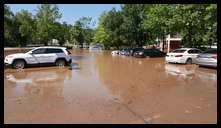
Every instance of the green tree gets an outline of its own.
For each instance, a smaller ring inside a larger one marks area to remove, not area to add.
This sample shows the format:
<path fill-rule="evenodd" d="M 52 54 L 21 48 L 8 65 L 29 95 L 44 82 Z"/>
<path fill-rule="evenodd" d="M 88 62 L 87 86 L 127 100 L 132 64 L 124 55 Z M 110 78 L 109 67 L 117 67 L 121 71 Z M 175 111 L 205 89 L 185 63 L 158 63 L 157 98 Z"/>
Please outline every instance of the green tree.
<path fill-rule="evenodd" d="M 70 32 L 71 42 L 76 43 L 82 44 L 82 43 L 86 42 L 88 43 L 92 41 L 94 31 L 92 31 L 94 30 L 90 28 L 90 25 L 93 24 L 92 19 L 91 17 L 83 17 L 81 18 L 75 22 L 75 23 L 71 29 Z"/>
<path fill-rule="evenodd" d="M 203 23 L 205 23 L 205 27 L 206 33 L 204 33 L 203 40 L 205 43 L 211 46 L 212 45 L 215 43 L 217 43 L 217 4 L 212 4 L 208 5 L 205 9 L 205 14 L 204 18 L 205 22 Z"/>
<path fill-rule="evenodd" d="M 155 4 L 153 5 L 148 5 L 145 7 L 149 10 L 145 13 L 144 21 L 142 25 L 142 27 L 152 33 L 151 36 L 150 41 L 153 42 L 157 39 L 155 38 L 161 39 L 163 42 L 163 49 L 164 51 L 165 39 L 165 35 L 175 33 L 180 30 L 176 29 L 174 29 L 178 27 L 177 21 L 179 21 L 179 19 L 178 18 L 174 16 L 175 11 L 175 7 L 174 5 L 162 4 Z"/>
<path fill-rule="evenodd" d="M 165 35 L 169 34 L 180 33 L 181 33 L 182 43 L 183 47 L 199 47 L 202 45 L 210 45 L 215 42 L 216 42 L 216 32 L 217 28 L 216 13 L 217 8 L 216 5 L 212 4 L 187 4 L 189 5 L 181 4 L 159 4 L 157 5 L 146 5 L 149 9 L 149 11 L 146 11 L 146 14 L 144 18 L 144 22 L 142 26 L 147 30 L 151 30 L 154 34 L 152 39 L 160 38 L 164 43 L 162 44 L 165 44 Z"/>
<path fill-rule="evenodd" d="M 123 37 L 122 35 L 124 41 L 127 45 L 136 46 L 142 46 L 147 42 L 148 38 L 148 31 L 142 27 L 143 22 L 145 13 L 146 11 L 145 5 L 141 4 L 127 4 L 120 7 L 122 8 L 123 22 L 121 26 L 121 29 L 123 33 Z"/>
<path fill-rule="evenodd" d="M 191 4 L 189 5 L 178 5 L 178 9 L 177 14 L 181 16 L 182 20 L 182 29 L 181 33 L 182 37 L 182 43 L 184 46 L 193 47 L 199 47 L 203 45 L 213 45 L 211 44 L 217 41 L 216 31 L 217 29 L 217 21 L 216 16 L 217 18 L 217 12 L 216 14 L 217 9 L 216 5 L 212 4 Z"/>
<path fill-rule="evenodd" d="M 72 25 L 68 24 L 65 22 L 63 22 L 64 34 L 64 39 L 70 41 L 71 39 L 71 35 L 70 30 L 71 32 Z"/>
<path fill-rule="evenodd" d="M 103 12 L 103 13 L 99 18 L 99 23 L 97 29 L 96 29 L 93 37 L 93 41 L 96 42 L 101 43 L 108 47 L 112 45 L 111 42 L 111 40 L 108 34 L 105 29 L 104 24 L 104 20 L 107 18 L 106 13 L 107 12 Z"/>
<path fill-rule="evenodd" d="M 59 44 L 62 45 L 66 42 L 65 41 L 69 40 L 70 42 L 70 29 L 71 27 L 65 22 L 62 23 L 62 24 L 58 22 L 55 22 L 54 25 L 53 37 L 58 40 L 59 40 Z"/>
<path fill-rule="evenodd" d="M 54 32 L 56 28 L 55 25 L 56 20 L 60 19 L 61 17 L 61 13 L 60 15 L 59 10 L 57 6 L 55 5 L 48 4 L 44 4 L 40 6 L 39 5 L 36 16 L 37 24 L 36 22 L 37 29 L 36 36 L 38 41 L 47 45 L 49 41 L 51 41 L 54 37 Z"/>
<path fill-rule="evenodd" d="M 83 42 L 89 43 L 93 41 L 93 38 L 95 30 L 90 28 L 86 29 L 85 28 L 84 35 L 85 38 L 84 39 L 85 41 Z"/>
<path fill-rule="evenodd" d="M 108 12 L 107 12 L 106 16 L 103 20 L 103 27 L 106 29 L 104 29 L 107 34 L 108 34 L 108 38 L 112 39 L 108 41 L 110 45 L 110 46 L 114 46 L 118 47 L 123 44 L 122 37 L 122 32 L 121 27 L 123 20 L 122 13 L 120 11 L 116 11 L 116 10 L 114 7 L 113 9 Z"/>
<path fill-rule="evenodd" d="M 84 41 L 83 33 L 82 24 L 80 21 L 76 21 L 72 28 L 71 29 L 71 42 L 76 43 L 82 44 Z"/>
<path fill-rule="evenodd" d="M 35 34 L 35 30 L 36 30 L 34 19 L 32 18 L 32 14 L 30 13 L 26 10 L 22 10 L 16 14 L 16 19 L 19 24 L 18 30 L 21 35 L 21 39 L 22 39 L 20 43 L 23 47 L 24 46 L 28 43 L 32 43 L 33 42 L 33 38 Z"/>
<path fill-rule="evenodd" d="M 20 37 L 18 30 L 18 24 L 15 19 L 15 17 L 12 11 L 11 11 L 9 6 L 5 5 L 4 6 L 4 46 L 17 46 L 19 45 L 19 41 Z"/>

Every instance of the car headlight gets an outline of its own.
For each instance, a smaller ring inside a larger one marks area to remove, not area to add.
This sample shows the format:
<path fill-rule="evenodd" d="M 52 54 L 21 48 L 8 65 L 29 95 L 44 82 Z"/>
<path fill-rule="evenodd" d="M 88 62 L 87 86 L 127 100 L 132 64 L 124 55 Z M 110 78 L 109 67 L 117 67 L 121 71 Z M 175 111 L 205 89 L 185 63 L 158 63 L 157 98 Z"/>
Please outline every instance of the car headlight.
<path fill-rule="evenodd" d="M 139 55 L 142 55 L 143 53 L 144 52 L 139 52 Z"/>

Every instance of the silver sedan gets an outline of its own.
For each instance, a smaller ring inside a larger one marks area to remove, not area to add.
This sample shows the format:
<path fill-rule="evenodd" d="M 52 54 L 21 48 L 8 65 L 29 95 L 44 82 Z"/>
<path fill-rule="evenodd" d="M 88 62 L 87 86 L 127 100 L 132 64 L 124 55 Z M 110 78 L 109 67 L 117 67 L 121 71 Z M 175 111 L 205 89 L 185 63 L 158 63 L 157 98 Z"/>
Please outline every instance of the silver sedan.
<path fill-rule="evenodd" d="M 196 59 L 196 64 L 198 64 L 200 66 L 206 66 L 213 67 L 217 67 L 217 49 L 211 49 L 207 50 L 203 53 L 198 55 Z"/>

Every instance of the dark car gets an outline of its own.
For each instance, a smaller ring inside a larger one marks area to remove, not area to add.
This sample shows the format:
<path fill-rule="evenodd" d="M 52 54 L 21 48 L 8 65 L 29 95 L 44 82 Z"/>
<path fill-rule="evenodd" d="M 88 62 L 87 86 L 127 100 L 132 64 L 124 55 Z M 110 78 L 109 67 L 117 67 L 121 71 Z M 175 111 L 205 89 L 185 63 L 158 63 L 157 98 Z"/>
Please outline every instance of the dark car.
<path fill-rule="evenodd" d="M 124 55 L 125 53 L 126 48 L 122 48 L 118 50 L 121 51 L 119 53 L 120 55 Z"/>
<path fill-rule="evenodd" d="M 134 54 L 135 57 L 139 57 L 143 58 L 148 57 L 163 57 L 167 54 L 166 53 L 154 48 L 147 48 L 149 49 L 145 49 L 138 51 L 137 50 Z"/>
<path fill-rule="evenodd" d="M 132 48 L 128 48 L 124 51 L 124 55 L 129 56 L 130 56 L 130 55 Z"/>
<path fill-rule="evenodd" d="M 121 55 L 125 55 L 129 53 L 127 52 L 129 52 L 131 48 L 123 48 L 118 51 L 120 51 L 119 54 Z"/>
<path fill-rule="evenodd" d="M 134 56 L 134 53 L 138 51 L 144 50 L 144 48 L 131 48 L 129 53 L 127 54 L 130 56 Z"/>

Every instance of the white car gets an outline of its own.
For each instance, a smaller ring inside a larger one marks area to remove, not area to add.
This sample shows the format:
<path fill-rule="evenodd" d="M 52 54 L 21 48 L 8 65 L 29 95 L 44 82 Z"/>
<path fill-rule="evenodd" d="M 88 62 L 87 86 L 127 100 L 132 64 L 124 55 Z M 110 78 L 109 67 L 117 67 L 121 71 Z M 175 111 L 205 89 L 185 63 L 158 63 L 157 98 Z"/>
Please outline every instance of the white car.
<path fill-rule="evenodd" d="M 120 51 L 119 50 L 115 50 L 110 53 L 113 55 L 120 54 Z"/>
<path fill-rule="evenodd" d="M 19 68 L 23 68 L 27 65 L 34 64 L 45 64 L 47 63 L 54 64 L 57 66 L 63 66 L 72 62 L 71 53 L 63 47 L 38 47 L 26 53 L 23 53 L 11 54 L 5 57 L 4 62 L 6 66 L 12 66 L 12 67 L 17 69 Z"/>
<path fill-rule="evenodd" d="M 202 53 L 202 51 L 198 49 L 194 48 L 179 48 L 181 49 L 177 49 L 169 53 L 167 53 L 166 58 L 166 62 L 172 63 L 176 63 L 191 64 L 196 62 L 196 60 L 195 60 L 198 54 Z"/>

